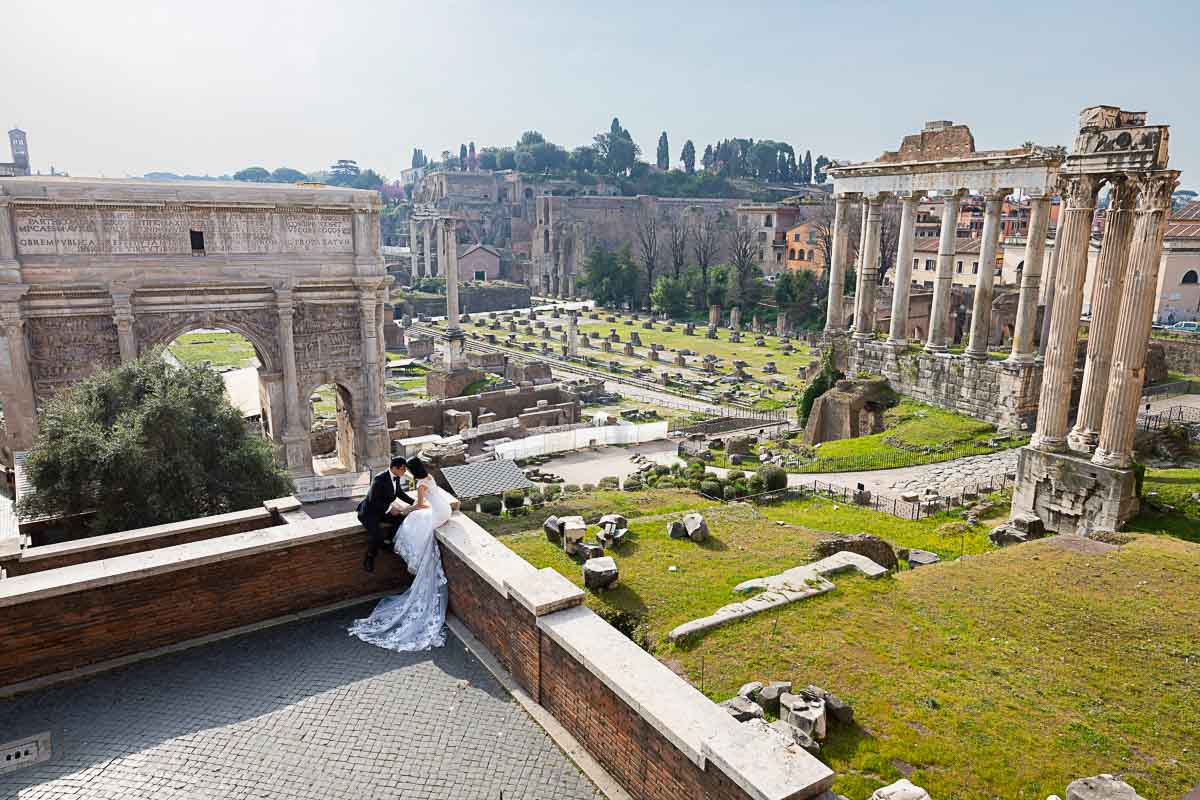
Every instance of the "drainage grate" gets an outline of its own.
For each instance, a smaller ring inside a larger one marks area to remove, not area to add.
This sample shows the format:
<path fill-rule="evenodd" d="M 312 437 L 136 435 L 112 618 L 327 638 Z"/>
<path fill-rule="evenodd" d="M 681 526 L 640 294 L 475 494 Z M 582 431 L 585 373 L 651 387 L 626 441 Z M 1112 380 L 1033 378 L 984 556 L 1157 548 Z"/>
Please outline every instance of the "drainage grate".
<path fill-rule="evenodd" d="M 50 760 L 52 754 L 51 745 L 51 737 L 49 732 L 44 732 L 27 738 L 0 744 L 0 774 L 11 772 L 41 762 Z"/>

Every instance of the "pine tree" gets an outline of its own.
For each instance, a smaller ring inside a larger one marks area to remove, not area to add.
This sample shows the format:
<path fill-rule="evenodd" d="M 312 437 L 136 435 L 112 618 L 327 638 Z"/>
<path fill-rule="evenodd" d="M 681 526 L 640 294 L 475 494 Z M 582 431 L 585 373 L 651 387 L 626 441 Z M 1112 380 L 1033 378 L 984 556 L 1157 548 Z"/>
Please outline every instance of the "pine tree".
<path fill-rule="evenodd" d="M 459 157 L 459 166 L 460 170 L 466 170 L 467 166 L 468 152 L 465 144 L 460 144 Z"/>
<path fill-rule="evenodd" d="M 665 129 L 661 134 L 658 141 L 656 159 L 658 169 L 665 171 L 669 169 L 669 147 L 667 133 Z"/>
<path fill-rule="evenodd" d="M 803 163 L 802 176 L 801 180 L 805 184 L 811 184 L 813 176 L 813 163 L 811 153 L 812 152 L 806 149 L 805 158 Z"/>
<path fill-rule="evenodd" d="M 705 148 L 701 161 L 703 168 L 707 171 L 714 169 L 716 159 L 712 145 L 708 144 Z"/>

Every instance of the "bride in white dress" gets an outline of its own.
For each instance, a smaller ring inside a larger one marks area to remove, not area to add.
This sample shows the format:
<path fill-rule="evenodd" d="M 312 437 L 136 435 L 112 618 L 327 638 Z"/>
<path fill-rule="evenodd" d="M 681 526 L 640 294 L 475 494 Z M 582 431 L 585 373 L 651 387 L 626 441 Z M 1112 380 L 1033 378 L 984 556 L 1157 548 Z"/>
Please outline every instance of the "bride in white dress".
<path fill-rule="evenodd" d="M 422 462 L 416 457 L 408 460 L 408 472 L 416 479 L 417 499 L 394 537 L 394 550 L 406 563 L 414 578 L 408 590 L 402 594 L 382 599 L 369 617 L 355 621 L 349 629 L 350 633 L 366 642 L 400 652 L 417 651 L 443 646 L 446 637 L 444 627 L 447 608 L 447 584 L 434 531 L 450 519 L 452 497 L 436 485 Z"/>

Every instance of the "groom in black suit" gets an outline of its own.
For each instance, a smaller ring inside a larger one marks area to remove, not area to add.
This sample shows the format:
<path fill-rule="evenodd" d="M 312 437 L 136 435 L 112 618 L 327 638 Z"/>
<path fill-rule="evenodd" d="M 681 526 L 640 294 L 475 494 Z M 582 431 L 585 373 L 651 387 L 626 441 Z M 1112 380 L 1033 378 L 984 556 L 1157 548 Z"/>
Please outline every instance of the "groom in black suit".
<path fill-rule="evenodd" d="M 400 481 L 407 471 L 406 460 L 398 456 L 391 459 L 389 469 L 376 475 L 366 496 L 357 506 L 357 518 L 367 531 L 369 536 L 368 548 L 364 558 L 363 567 L 369 573 L 373 573 L 375 558 L 385 539 L 386 533 L 384 525 L 390 523 L 397 531 L 402 521 L 403 512 L 391 513 L 388 506 L 397 498 L 411 505 L 415 501 L 400 488 Z"/>

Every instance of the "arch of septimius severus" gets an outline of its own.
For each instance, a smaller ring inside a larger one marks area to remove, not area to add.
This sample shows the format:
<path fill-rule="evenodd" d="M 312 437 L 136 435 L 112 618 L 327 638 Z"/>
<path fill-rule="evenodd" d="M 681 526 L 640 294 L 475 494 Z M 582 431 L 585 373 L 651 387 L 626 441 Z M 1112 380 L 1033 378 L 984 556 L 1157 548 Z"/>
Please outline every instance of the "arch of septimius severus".
<path fill-rule="evenodd" d="M 1032 442 L 1020 452 L 1013 514 L 1036 514 L 1051 531 L 1115 530 L 1138 510 L 1132 456 L 1166 217 L 1179 173 L 1168 168 L 1168 126 L 1146 124 L 1146 114 L 1107 106 L 1084 108 L 1070 154 L 1033 146 L 997 151 L 976 151 L 969 129 L 946 122 L 932 123 L 874 162 L 833 166 L 835 218 L 827 332 L 837 344 L 847 331 L 841 303 L 849 253 L 850 207 L 857 201 L 863 206 L 853 333 L 847 346 L 850 368 L 900 377 L 948 405 L 994 419 L 1037 414 Z M 990 360 L 988 342 L 995 264 L 1003 200 L 1017 191 L 1031 198 L 1031 214 L 1011 355 L 1003 362 Z M 967 193 L 984 195 L 986 207 L 968 345 L 962 355 L 950 352 L 950 310 L 959 202 Z M 914 219 L 918 202 L 924 196 L 945 198 L 928 337 L 916 352 L 905 339 L 912 268 Z M 894 197 L 902 206 L 889 337 L 878 342 L 874 328 L 882 203 Z M 1082 299 L 1098 197 L 1108 188 L 1103 239 L 1094 277 L 1095 295 L 1078 403 L 1073 402 Z M 1054 196 L 1062 197 L 1053 253 L 1049 258 L 1041 356 L 1034 347 L 1050 205 Z"/>
<path fill-rule="evenodd" d="M 12 453 L 30 448 L 36 435 L 38 409 L 57 392 L 99 368 L 111 367 L 194 328 L 220 328 L 239 332 L 253 344 L 259 359 L 263 418 L 280 460 L 297 478 L 312 474 L 310 393 L 322 384 L 335 384 L 339 398 L 339 437 L 352 445 L 352 468 L 379 468 L 390 457 L 384 393 L 384 309 L 389 281 L 380 252 L 379 216 L 381 202 L 376 192 L 324 187 L 222 183 L 182 183 L 25 177 L 0 179 L 0 370 L 6 444 Z"/>

